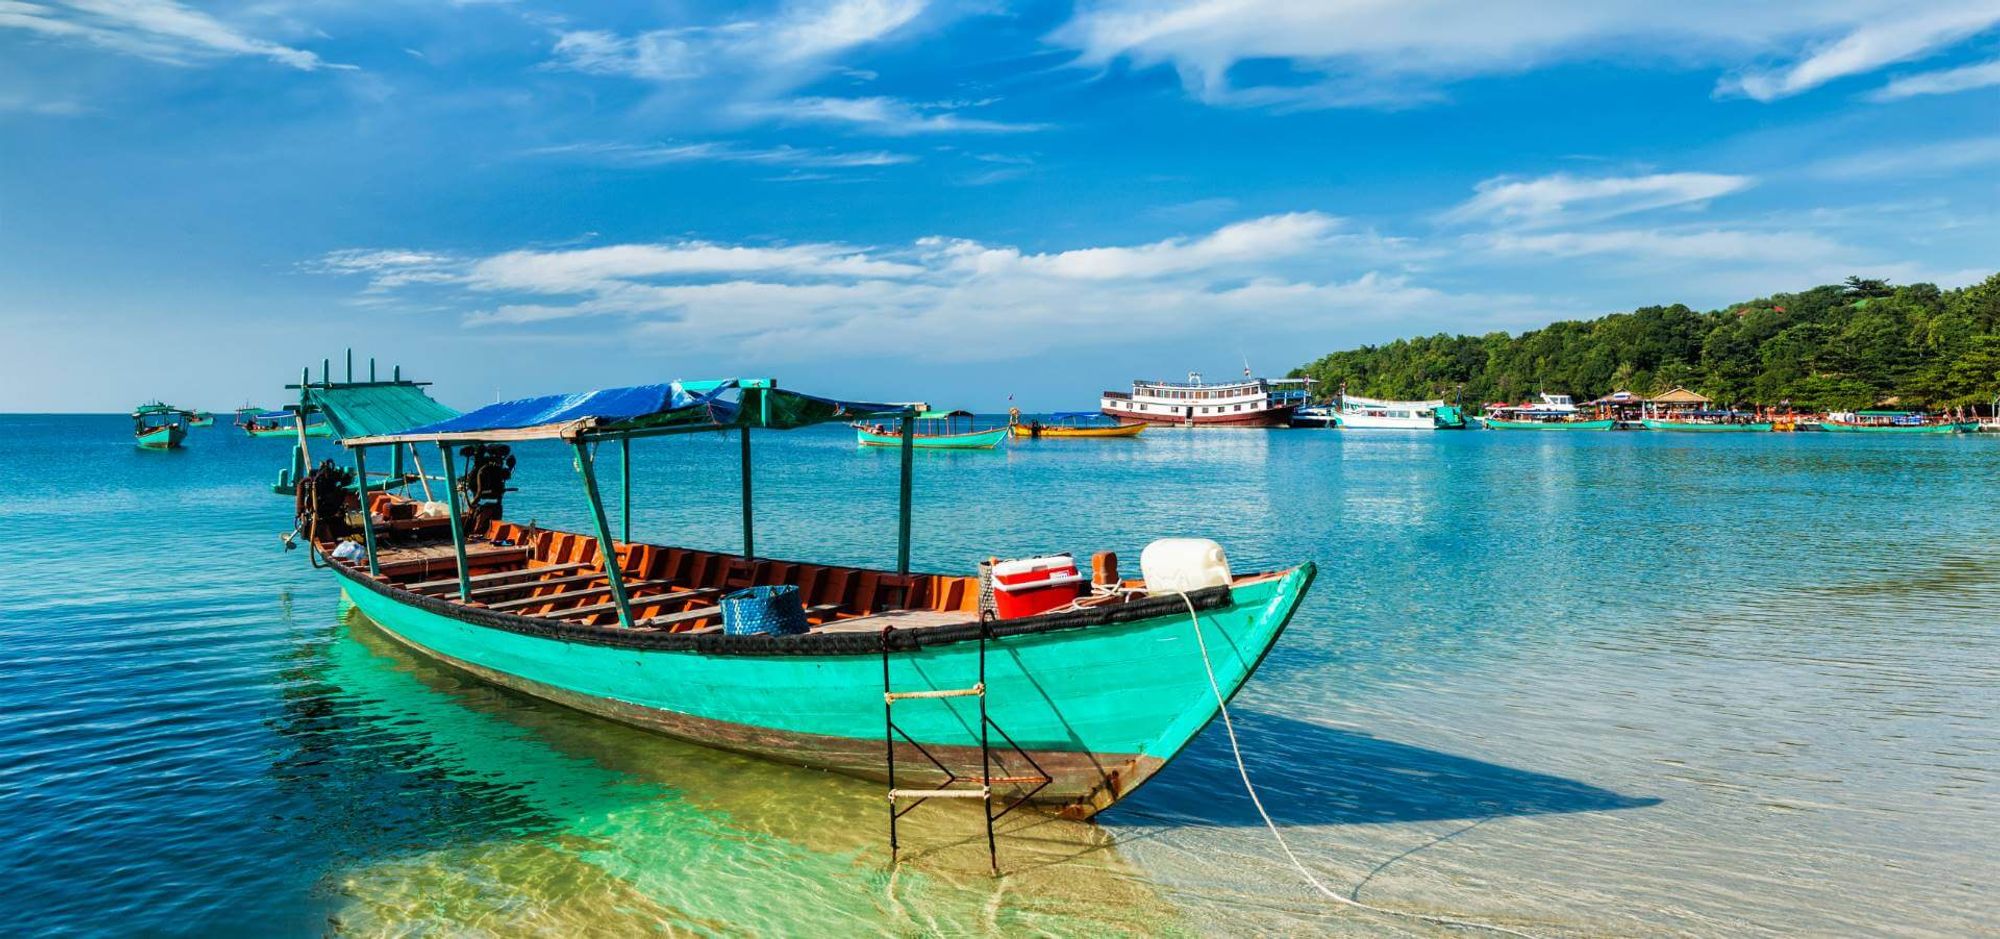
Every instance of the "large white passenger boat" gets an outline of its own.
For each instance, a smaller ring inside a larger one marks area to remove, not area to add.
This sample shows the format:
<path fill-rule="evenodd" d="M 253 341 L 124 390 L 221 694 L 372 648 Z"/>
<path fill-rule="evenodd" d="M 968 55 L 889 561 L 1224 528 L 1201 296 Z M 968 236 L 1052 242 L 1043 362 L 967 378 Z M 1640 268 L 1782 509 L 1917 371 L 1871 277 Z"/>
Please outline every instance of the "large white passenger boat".
<path fill-rule="evenodd" d="M 1333 407 L 1341 428 L 1351 430 L 1374 429 L 1419 430 L 1463 429 L 1467 424 L 1459 409 L 1441 400 L 1419 401 L 1398 401 L 1346 395 L 1335 400 Z"/>
<path fill-rule="evenodd" d="M 1185 383 L 1135 380 L 1130 392 L 1104 391 L 1100 404 L 1102 413 L 1122 421 L 1184 426 L 1288 427 L 1293 411 L 1309 402 L 1312 379 L 1295 378 L 1271 379 L 1257 378 L 1215 383 L 1204 382 L 1200 373 L 1190 373 Z"/>

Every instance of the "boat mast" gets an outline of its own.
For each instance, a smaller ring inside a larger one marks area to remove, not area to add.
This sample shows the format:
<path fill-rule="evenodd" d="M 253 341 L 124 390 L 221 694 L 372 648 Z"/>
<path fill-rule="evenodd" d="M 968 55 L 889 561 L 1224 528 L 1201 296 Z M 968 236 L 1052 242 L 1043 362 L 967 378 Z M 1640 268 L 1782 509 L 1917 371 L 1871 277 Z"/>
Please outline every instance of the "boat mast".
<path fill-rule="evenodd" d="M 897 573 L 906 577 L 909 573 L 912 512 L 912 482 L 915 416 L 916 410 L 906 409 L 901 419 L 900 432 L 901 436 Z"/>
<path fill-rule="evenodd" d="M 355 446 L 353 452 L 357 482 L 357 490 L 369 572 L 371 576 L 380 576 L 375 534 L 369 497 L 370 493 L 365 462 L 366 446 Z"/>
<path fill-rule="evenodd" d="M 612 539 L 606 514 L 598 490 L 589 446 L 579 436 L 573 442 L 588 501 L 590 505 L 598 539 L 600 557 L 621 626 L 628 629 L 634 627 L 616 544 Z"/>
<path fill-rule="evenodd" d="M 471 587 L 469 578 L 464 527 L 459 508 L 456 466 L 449 442 L 440 440 L 437 444 L 444 464 L 451 531 L 456 559 L 460 600 L 470 602 Z"/>
<path fill-rule="evenodd" d="M 740 426 L 741 484 L 741 506 L 744 558 L 755 559 L 753 528 L 753 495 L 751 429 L 747 422 Z"/>

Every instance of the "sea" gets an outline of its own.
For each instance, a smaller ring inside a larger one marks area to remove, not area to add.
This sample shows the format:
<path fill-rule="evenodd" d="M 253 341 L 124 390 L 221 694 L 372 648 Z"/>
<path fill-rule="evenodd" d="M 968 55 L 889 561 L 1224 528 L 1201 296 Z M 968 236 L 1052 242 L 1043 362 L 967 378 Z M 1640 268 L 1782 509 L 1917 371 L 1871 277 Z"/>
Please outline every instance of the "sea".
<path fill-rule="evenodd" d="M 1089 824 L 1018 811 L 999 826 L 1000 877 L 990 875 L 977 809 L 926 804 L 909 817 L 891 864 L 883 786 L 686 745 L 492 687 L 401 648 L 345 604 L 332 578 L 285 545 L 292 505 L 271 490 L 291 442 L 248 439 L 223 420 L 170 453 L 137 450 L 122 415 L 0 416 L 0 916 L 9 935 L 1058 935 L 1480 935 L 1406 914 L 1482 922 L 1537 936 L 2000 935 L 2000 435 L 1900 437 L 1823 434 L 1148 431 L 1134 440 L 1017 441 L 997 451 L 916 453 L 914 564 L 968 574 L 985 557 L 1116 550 L 1130 571 L 1152 538 L 1212 537 L 1239 572 L 1316 562 L 1321 574 L 1288 632 L 1230 709 L 1246 771 L 1298 864 L 1289 859 L 1252 804 L 1219 721 L 1151 783 Z M 898 454 L 857 448 L 850 430 L 836 426 L 754 436 L 756 545 L 763 556 L 891 566 L 895 555 Z M 712 549 L 741 548 L 737 440 L 708 436 L 636 442 L 630 491 L 635 537 Z M 588 511 L 570 451 L 522 444 L 509 517 L 581 530 Z M 599 455 L 617 520 L 617 460 Z"/>

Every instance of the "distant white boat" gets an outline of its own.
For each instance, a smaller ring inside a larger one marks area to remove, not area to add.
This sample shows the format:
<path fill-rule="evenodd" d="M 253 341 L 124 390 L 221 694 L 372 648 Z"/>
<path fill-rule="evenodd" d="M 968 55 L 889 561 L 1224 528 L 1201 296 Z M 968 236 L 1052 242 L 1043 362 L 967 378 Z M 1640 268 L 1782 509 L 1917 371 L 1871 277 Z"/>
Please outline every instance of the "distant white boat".
<path fill-rule="evenodd" d="M 1335 401 L 1339 426 L 1345 430 L 1384 429 L 1411 430 L 1463 429 L 1465 421 L 1458 409 L 1441 400 L 1417 401 L 1388 400 L 1346 395 Z"/>

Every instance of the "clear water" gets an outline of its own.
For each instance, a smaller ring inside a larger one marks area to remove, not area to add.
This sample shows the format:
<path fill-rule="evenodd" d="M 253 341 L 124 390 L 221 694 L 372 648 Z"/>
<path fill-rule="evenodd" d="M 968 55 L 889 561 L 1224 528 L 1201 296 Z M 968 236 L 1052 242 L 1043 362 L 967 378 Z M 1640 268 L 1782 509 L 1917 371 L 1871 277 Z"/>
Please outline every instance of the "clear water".
<path fill-rule="evenodd" d="M 1884 439 L 1841 435 L 1430 434 L 1159 432 L 1131 441 L 1042 441 L 995 453 L 919 453 L 916 558 L 924 569 L 966 570 L 984 555 L 1115 548 L 1129 561 L 1155 535 L 1214 536 L 1241 570 L 1315 559 L 1324 571 L 1300 617 L 1236 706 L 1250 768 L 1292 843 L 1323 880 L 1376 905 L 1489 919 L 1545 935 L 1992 934 L 2000 917 L 2000 625 L 2000 438 Z M 683 933 L 1434 934 L 1434 928 L 1340 908 L 1309 893 L 1244 799 L 1218 724 L 1154 783 L 1092 825 L 1014 816 L 1001 836 L 1006 877 L 985 875 L 983 841 L 967 812 L 919 810 L 903 867 L 888 867 L 881 787 L 689 747 L 495 690 L 409 655 L 345 610 L 331 581 L 279 547 L 290 505 L 267 491 L 287 444 L 198 429 L 184 452 L 139 452 L 120 417 L 0 417 L 0 911 L 11 933 Z M 887 565 L 893 561 L 896 458 L 832 428 L 759 437 L 758 544 L 763 554 Z M 657 539 L 722 549 L 739 544 L 733 439 L 638 444 L 634 530 Z M 527 447 L 511 516 L 582 528 L 585 508 L 566 451 Z"/>

